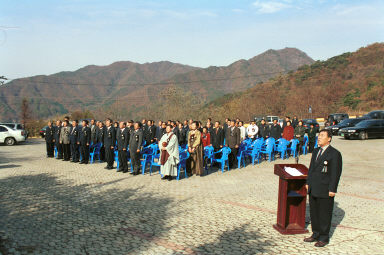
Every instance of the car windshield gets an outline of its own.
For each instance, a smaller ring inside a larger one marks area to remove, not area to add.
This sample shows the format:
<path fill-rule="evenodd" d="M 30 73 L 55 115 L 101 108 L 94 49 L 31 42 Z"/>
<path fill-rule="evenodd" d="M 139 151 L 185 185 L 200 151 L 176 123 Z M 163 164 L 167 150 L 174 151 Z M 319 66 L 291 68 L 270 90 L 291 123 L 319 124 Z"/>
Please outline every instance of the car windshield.
<path fill-rule="evenodd" d="M 372 126 L 375 122 L 369 121 L 361 121 L 363 122 L 359 122 L 356 126 L 356 127 L 360 127 L 364 128 Z"/>
<path fill-rule="evenodd" d="M 340 124 L 341 125 L 346 125 L 353 122 L 353 119 L 345 119 L 341 121 Z"/>

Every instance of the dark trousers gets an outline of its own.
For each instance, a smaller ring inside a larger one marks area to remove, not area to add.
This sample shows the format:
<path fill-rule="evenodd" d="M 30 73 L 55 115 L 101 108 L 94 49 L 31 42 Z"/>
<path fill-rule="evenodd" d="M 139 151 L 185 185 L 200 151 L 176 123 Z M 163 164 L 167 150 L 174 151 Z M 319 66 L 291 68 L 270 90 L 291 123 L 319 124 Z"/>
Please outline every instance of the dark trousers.
<path fill-rule="evenodd" d="M 100 159 L 101 161 L 105 161 L 105 149 L 103 145 L 100 149 Z"/>
<path fill-rule="evenodd" d="M 329 235 L 331 224 L 333 210 L 334 202 L 334 197 L 324 198 L 320 198 L 309 195 L 310 214 L 312 230 L 313 233 L 312 236 L 319 241 L 329 242 Z"/>
<path fill-rule="evenodd" d="M 63 149 L 62 144 L 61 144 L 58 142 L 56 142 L 55 145 L 57 149 L 57 153 L 58 151 L 57 157 L 58 159 L 62 159 L 63 157 Z"/>
<path fill-rule="evenodd" d="M 71 154 L 70 151 L 70 144 L 62 144 L 63 154 L 64 160 L 69 161 L 70 159 Z"/>
<path fill-rule="evenodd" d="M 139 173 L 141 164 L 140 163 L 140 152 L 132 151 L 130 152 L 131 162 L 131 166 L 133 170 L 134 173 Z"/>
<path fill-rule="evenodd" d="M 299 141 L 298 146 L 298 155 L 302 154 L 303 150 L 304 141 Z"/>
<path fill-rule="evenodd" d="M 89 153 L 90 155 L 89 145 L 83 144 L 81 144 L 81 148 L 80 146 L 82 158 L 82 162 L 88 163 L 89 161 Z"/>
<path fill-rule="evenodd" d="M 308 144 L 309 146 L 308 152 L 311 153 L 312 153 L 314 148 L 315 142 L 315 140 L 311 141 L 310 139 Z"/>
<path fill-rule="evenodd" d="M 105 160 L 107 163 L 107 167 L 112 168 L 114 163 L 114 149 L 111 149 L 110 145 L 107 149 L 107 147 L 105 147 Z"/>
<path fill-rule="evenodd" d="M 54 143 L 52 142 L 46 142 L 46 146 L 47 154 L 48 157 L 53 157 L 54 155 Z"/>
<path fill-rule="evenodd" d="M 127 157 L 127 151 L 125 150 L 119 150 L 118 152 L 119 168 L 119 169 L 123 171 L 127 171 L 128 170 Z"/>
<path fill-rule="evenodd" d="M 236 166 L 237 162 L 237 158 L 238 148 L 231 148 L 231 153 L 228 155 L 229 167 L 232 168 L 235 166 Z"/>
<path fill-rule="evenodd" d="M 74 162 L 78 162 L 79 160 L 79 145 L 76 143 L 71 143 L 70 145 L 71 149 L 71 153 L 72 161 Z"/>

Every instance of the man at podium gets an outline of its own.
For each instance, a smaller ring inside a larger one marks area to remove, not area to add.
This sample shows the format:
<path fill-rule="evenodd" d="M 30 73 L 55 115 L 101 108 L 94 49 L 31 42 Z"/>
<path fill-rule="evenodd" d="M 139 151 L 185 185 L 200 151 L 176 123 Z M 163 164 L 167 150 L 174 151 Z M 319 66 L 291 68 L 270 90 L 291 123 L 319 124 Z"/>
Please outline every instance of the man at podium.
<path fill-rule="evenodd" d="M 311 160 L 308 174 L 306 187 L 309 195 L 309 200 L 311 224 L 313 233 L 311 236 L 304 239 L 305 242 L 316 242 L 315 247 L 323 247 L 329 243 L 329 235 L 334 203 L 334 199 L 342 170 L 342 158 L 341 153 L 330 145 L 332 138 L 332 133 L 328 130 L 320 130 L 318 137 L 318 148 L 314 149 Z"/>

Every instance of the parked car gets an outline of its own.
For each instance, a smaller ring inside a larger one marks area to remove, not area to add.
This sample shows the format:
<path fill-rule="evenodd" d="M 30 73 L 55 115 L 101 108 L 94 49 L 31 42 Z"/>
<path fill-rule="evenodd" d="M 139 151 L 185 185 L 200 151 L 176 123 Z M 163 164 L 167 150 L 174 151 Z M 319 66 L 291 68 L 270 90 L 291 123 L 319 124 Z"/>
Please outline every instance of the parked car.
<path fill-rule="evenodd" d="M 336 125 L 342 121 L 342 120 L 350 118 L 348 117 L 350 116 L 346 113 L 334 113 L 329 115 L 325 124 L 325 126 L 329 126 Z"/>
<path fill-rule="evenodd" d="M 42 128 L 39 132 L 40 135 L 43 139 L 45 137 L 46 131 L 46 130 L 48 126 L 46 126 Z"/>
<path fill-rule="evenodd" d="M 378 120 L 372 119 L 370 120 L 365 120 L 360 122 L 353 127 L 342 128 L 340 131 L 340 135 L 344 137 L 346 139 L 354 138 L 358 138 L 362 140 L 370 138 L 377 138 L 384 137 L 384 120 Z"/>
<path fill-rule="evenodd" d="M 320 126 L 318 122 L 314 119 L 303 119 L 302 122 L 303 120 L 303 125 L 305 128 L 307 133 L 309 131 L 311 123 L 312 125 L 313 123 L 315 130 L 316 128 L 316 132 L 319 132 L 320 128 Z"/>
<path fill-rule="evenodd" d="M 362 118 L 355 118 L 353 119 L 346 119 L 342 120 L 339 124 L 326 127 L 324 128 L 331 130 L 333 135 L 335 135 L 339 134 L 339 130 L 343 128 L 349 127 L 353 127 L 354 126 L 360 122 L 366 119 Z"/>
<path fill-rule="evenodd" d="M 24 132 L 24 130 L 21 130 L 13 129 L 9 127 L 4 125 L 0 125 L 0 143 L 4 143 L 7 145 L 11 146 L 17 144 L 15 143 L 23 142 L 26 140 Z"/>
<path fill-rule="evenodd" d="M 28 133 L 24 128 L 22 124 L 18 123 L 14 123 L 8 122 L 10 123 L 0 123 L 0 125 L 3 125 L 15 130 L 20 130 L 24 131 L 24 135 L 27 140 L 28 136 Z"/>
<path fill-rule="evenodd" d="M 374 110 L 376 111 L 372 111 L 362 117 L 369 119 L 384 119 L 384 110 Z"/>

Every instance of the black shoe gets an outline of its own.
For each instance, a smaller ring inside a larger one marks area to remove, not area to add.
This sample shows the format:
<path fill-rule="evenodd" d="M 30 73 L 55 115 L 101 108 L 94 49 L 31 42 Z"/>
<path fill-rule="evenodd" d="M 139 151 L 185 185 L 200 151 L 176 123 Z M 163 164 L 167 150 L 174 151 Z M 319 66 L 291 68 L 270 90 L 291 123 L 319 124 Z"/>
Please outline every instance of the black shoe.
<path fill-rule="evenodd" d="M 128 170 L 124 170 L 121 172 L 126 173 L 128 172 Z"/>
<path fill-rule="evenodd" d="M 117 172 L 123 172 L 123 170 L 119 169 L 118 168 Z"/>
<path fill-rule="evenodd" d="M 111 167 L 108 166 L 104 167 L 104 169 L 110 170 L 110 168 Z"/>
<path fill-rule="evenodd" d="M 84 162 L 84 164 L 88 164 L 88 162 Z"/>
<path fill-rule="evenodd" d="M 73 163 L 79 163 L 79 160 L 75 160 L 77 161 L 73 161 Z"/>
<path fill-rule="evenodd" d="M 85 164 L 82 160 L 79 164 Z"/>
<path fill-rule="evenodd" d="M 173 178 L 174 177 L 170 176 L 168 177 L 168 181 L 171 181 Z"/>
<path fill-rule="evenodd" d="M 63 159 L 63 157 L 59 157 L 57 158 L 58 160 Z"/>
<path fill-rule="evenodd" d="M 133 175 L 139 175 L 139 172 L 134 172 Z"/>

